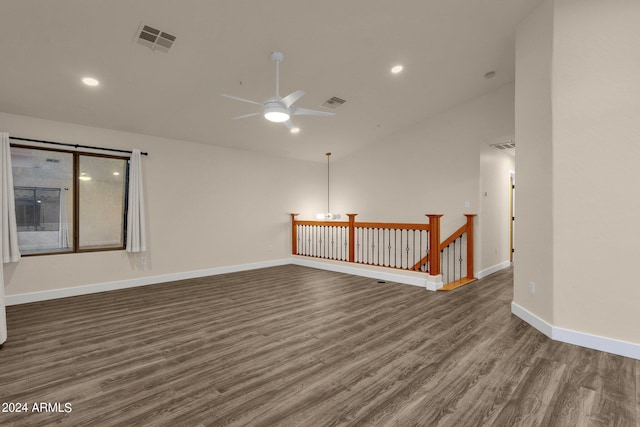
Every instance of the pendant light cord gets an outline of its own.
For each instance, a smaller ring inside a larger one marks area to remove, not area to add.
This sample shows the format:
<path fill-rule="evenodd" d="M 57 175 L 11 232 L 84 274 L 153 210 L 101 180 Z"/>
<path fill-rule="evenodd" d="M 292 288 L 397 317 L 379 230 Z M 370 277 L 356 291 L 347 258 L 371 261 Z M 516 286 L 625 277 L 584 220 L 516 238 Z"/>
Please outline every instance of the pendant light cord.
<path fill-rule="evenodd" d="M 326 153 L 327 159 L 327 213 L 330 213 L 330 177 L 329 160 L 329 156 L 332 154 L 329 152 Z"/>

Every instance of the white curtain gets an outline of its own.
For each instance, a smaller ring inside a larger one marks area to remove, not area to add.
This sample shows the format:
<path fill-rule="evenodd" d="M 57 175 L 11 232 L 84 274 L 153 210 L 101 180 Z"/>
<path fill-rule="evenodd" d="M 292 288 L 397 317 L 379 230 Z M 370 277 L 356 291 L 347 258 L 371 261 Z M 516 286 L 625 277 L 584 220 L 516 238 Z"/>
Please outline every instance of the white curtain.
<path fill-rule="evenodd" d="M 126 251 L 131 253 L 146 251 L 145 214 L 141 158 L 141 151 L 138 149 L 134 149 L 130 158 L 129 171 L 128 205 L 127 228 L 127 238 Z"/>
<path fill-rule="evenodd" d="M 20 254 L 18 246 L 17 231 L 15 212 L 15 201 L 14 197 L 10 145 L 8 133 L 0 132 L 0 184 L 1 200 L 0 215 L 1 221 L 0 235 L 2 242 L 0 252 L 2 260 L 0 264 L 0 344 L 4 343 L 7 338 L 6 316 L 3 271 L 3 263 L 16 262 L 20 260 Z"/>
<path fill-rule="evenodd" d="M 68 190 L 65 188 L 61 188 L 59 201 L 60 205 L 59 220 L 59 248 L 69 248 L 71 247 L 69 231 L 69 227 L 67 206 L 68 200 L 67 194 Z"/>

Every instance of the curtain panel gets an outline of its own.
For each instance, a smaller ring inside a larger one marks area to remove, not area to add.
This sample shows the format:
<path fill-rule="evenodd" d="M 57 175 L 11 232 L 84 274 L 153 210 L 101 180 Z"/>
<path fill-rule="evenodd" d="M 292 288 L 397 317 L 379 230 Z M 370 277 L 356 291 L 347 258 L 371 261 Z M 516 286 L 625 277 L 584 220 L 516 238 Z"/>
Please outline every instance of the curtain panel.
<path fill-rule="evenodd" d="M 127 235 L 126 252 L 133 253 L 146 251 L 145 210 L 144 202 L 141 153 L 140 149 L 133 149 L 131 155 L 129 167 L 128 209 L 127 222 Z"/>
<path fill-rule="evenodd" d="M 2 259 L 2 263 L 0 263 L 0 344 L 4 343 L 7 338 L 6 315 L 4 285 L 3 268 L 4 263 L 20 261 L 20 254 L 18 245 L 13 182 L 9 134 L 4 132 L 0 132 L 0 206 L 0 236 L 2 241 L 0 247 L 0 255 Z"/>

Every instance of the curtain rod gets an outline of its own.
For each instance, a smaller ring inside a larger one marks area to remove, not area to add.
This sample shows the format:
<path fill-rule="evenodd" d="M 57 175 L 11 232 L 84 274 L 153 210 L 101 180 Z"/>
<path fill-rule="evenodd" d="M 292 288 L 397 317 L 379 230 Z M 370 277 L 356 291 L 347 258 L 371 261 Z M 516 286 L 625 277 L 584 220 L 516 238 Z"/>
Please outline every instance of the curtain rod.
<path fill-rule="evenodd" d="M 73 147 L 77 149 L 78 148 L 94 149 L 99 150 L 124 153 L 132 154 L 132 151 L 109 148 L 91 146 L 76 144 L 72 144 L 56 142 L 50 141 L 25 138 L 9 136 L 9 138 L 15 140 L 32 142 L 63 146 Z M 149 154 L 146 152 L 141 152 L 141 154 L 146 156 Z"/>

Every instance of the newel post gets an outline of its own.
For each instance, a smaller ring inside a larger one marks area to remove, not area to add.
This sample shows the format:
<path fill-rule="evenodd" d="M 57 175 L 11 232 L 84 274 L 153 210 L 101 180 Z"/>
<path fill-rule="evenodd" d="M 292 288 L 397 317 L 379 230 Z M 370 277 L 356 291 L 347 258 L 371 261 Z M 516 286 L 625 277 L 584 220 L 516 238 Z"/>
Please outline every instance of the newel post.
<path fill-rule="evenodd" d="M 300 214 L 296 213 L 291 213 L 292 233 L 292 254 L 295 255 L 297 254 L 297 232 L 296 217 Z"/>
<path fill-rule="evenodd" d="M 345 214 L 349 217 L 348 234 L 349 243 L 349 247 L 348 262 L 355 262 L 355 218 L 358 214 Z"/>
<path fill-rule="evenodd" d="M 474 218 L 477 214 L 465 214 L 467 221 L 466 225 L 467 229 L 467 246 L 466 250 L 467 254 L 467 278 L 472 279 L 474 278 Z"/>
<path fill-rule="evenodd" d="M 429 219 L 429 252 L 428 256 L 429 268 L 429 275 L 434 276 L 441 274 L 440 253 L 440 219 L 444 214 L 425 214 Z"/>

